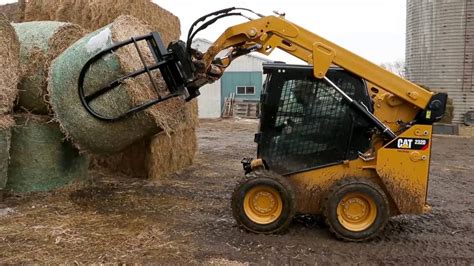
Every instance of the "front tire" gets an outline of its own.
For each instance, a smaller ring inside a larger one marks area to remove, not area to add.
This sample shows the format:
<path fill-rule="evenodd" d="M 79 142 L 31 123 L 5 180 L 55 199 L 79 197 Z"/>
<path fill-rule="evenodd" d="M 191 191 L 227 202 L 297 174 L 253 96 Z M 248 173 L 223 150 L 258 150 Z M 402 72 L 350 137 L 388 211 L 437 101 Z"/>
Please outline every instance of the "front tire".
<path fill-rule="evenodd" d="M 232 207 L 233 215 L 238 225 L 251 232 L 268 234 L 281 232 L 287 229 L 293 219 L 295 212 L 295 194 L 290 183 L 284 177 L 268 171 L 263 170 L 256 172 L 254 177 L 244 180 L 236 186 L 232 196 Z"/>
<path fill-rule="evenodd" d="M 370 239 L 376 236 L 382 231 L 388 220 L 389 216 L 389 205 L 388 200 L 383 190 L 377 184 L 367 180 L 354 178 L 344 179 L 336 183 L 329 191 L 323 205 L 323 212 L 326 222 L 332 231 L 338 238 L 349 241 L 362 241 Z"/>

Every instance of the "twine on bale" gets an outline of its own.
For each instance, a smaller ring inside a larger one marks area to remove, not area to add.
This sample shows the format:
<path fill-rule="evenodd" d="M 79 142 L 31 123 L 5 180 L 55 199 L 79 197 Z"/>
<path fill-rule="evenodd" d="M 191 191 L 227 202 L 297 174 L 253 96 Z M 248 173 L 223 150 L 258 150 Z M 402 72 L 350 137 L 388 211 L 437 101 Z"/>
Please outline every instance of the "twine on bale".
<path fill-rule="evenodd" d="M 28 114 L 14 114 L 16 124 L 12 129 L 12 133 L 10 155 L 10 162 L 8 172 L 8 181 L 5 189 L 19 192 L 46 191 L 71 183 L 71 182 L 84 180 L 87 178 L 89 162 L 88 157 L 80 153 L 70 142 L 66 141 L 57 124 L 50 121 L 51 117 Z"/>
<path fill-rule="evenodd" d="M 21 78 L 19 86 L 19 102 L 18 104 L 21 109 L 25 109 L 36 114 L 48 114 L 49 111 L 47 97 L 47 70 L 51 61 L 65 50 L 69 46 L 78 39 L 84 35 L 85 31 L 78 25 L 68 23 L 52 21 L 39 21 L 37 22 L 29 22 L 13 24 L 20 41 L 20 54 Z"/>

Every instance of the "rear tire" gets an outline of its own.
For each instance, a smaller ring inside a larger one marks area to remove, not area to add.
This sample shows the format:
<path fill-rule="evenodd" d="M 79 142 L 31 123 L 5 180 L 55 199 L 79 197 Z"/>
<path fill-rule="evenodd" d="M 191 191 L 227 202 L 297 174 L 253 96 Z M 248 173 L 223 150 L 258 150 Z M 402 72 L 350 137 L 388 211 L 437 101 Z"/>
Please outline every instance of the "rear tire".
<path fill-rule="evenodd" d="M 355 178 L 348 178 L 337 182 L 329 191 L 323 205 L 323 212 L 326 222 L 332 231 L 338 238 L 349 241 L 362 241 L 370 239 L 376 236 L 382 231 L 388 220 L 389 216 L 389 202 L 384 192 L 379 185 L 368 180 Z"/>
<path fill-rule="evenodd" d="M 232 196 L 232 207 L 233 215 L 238 225 L 251 232 L 269 234 L 282 232 L 288 228 L 294 216 L 296 210 L 295 205 L 295 194 L 290 183 L 284 177 L 269 171 L 262 170 L 255 172 L 255 176 L 244 180 L 237 185 Z"/>

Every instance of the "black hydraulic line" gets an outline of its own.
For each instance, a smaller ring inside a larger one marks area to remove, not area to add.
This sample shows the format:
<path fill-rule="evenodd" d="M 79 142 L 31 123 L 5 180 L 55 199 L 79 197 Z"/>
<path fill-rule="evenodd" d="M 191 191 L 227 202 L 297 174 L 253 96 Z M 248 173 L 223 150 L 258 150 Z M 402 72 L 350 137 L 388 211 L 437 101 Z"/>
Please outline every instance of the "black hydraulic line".
<path fill-rule="evenodd" d="M 190 27 L 189 31 L 188 32 L 188 39 L 189 41 L 189 37 L 192 33 L 195 26 L 199 23 L 206 20 L 208 17 L 217 15 L 227 13 L 231 11 L 237 9 L 234 7 L 229 7 L 231 8 L 227 8 L 216 11 L 213 12 L 202 16 L 195 21 L 193 23 Z"/>
<path fill-rule="evenodd" d="M 194 22 L 193 23 L 188 31 L 188 33 L 186 43 L 186 50 L 190 50 L 193 38 L 198 32 L 202 30 L 202 29 L 198 28 L 195 32 L 194 29 L 200 22 L 204 22 L 205 21 L 210 17 L 214 16 L 218 16 L 218 18 L 213 18 L 211 23 L 206 22 L 206 27 L 214 23 L 218 20 L 228 16 L 230 16 L 230 14 L 239 14 L 243 17 L 244 17 L 248 18 L 240 13 L 230 13 L 231 11 L 236 10 L 240 10 L 249 12 L 259 17 L 265 17 L 261 14 L 257 13 L 252 10 L 246 8 L 242 8 L 230 7 L 232 8 L 228 8 L 216 11 L 205 15 L 199 18 Z"/>
<path fill-rule="evenodd" d="M 190 37 L 190 43 L 191 43 L 195 36 L 197 34 L 201 31 L 205 29 L 210 25 L 211 25 L 216 22 L 216 21 L 225 17 L 234 16 L 244 16 L 240 13 L 226 13 L 228 14 L 223 14 L 216 17 L 208 21 L 202 25 L 198 28 L 193 33 Z"/>

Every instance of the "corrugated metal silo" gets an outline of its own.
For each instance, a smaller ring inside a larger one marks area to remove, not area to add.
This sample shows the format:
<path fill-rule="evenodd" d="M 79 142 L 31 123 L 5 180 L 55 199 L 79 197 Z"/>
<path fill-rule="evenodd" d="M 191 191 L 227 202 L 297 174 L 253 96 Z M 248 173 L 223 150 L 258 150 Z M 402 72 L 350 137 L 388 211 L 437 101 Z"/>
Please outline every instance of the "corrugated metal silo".
<path fill-rule="evenodd" d="M 454 103 L 454 114 L 453 123 L 462 123 L 465 112 L 474 111 L 474 89 L 473 85 L 474 73 L 474 0 L 407 0 L 406 56 L 406 68 L 407 78 L 412 81 L 440 91 L 448 92 Z"/>

